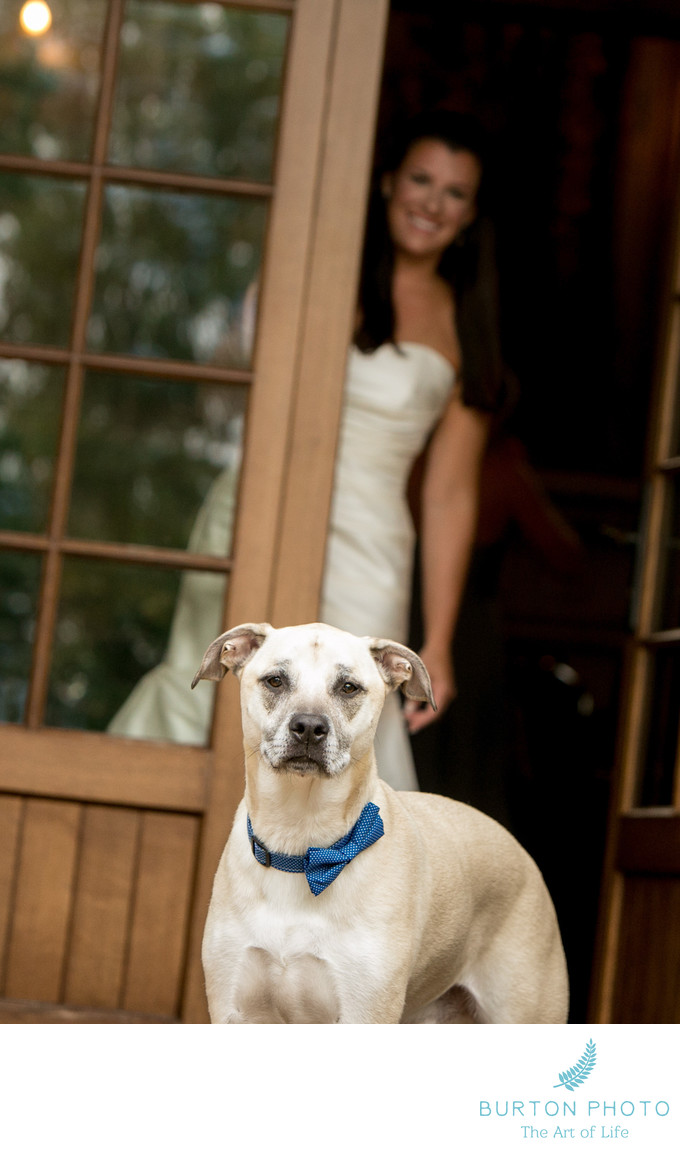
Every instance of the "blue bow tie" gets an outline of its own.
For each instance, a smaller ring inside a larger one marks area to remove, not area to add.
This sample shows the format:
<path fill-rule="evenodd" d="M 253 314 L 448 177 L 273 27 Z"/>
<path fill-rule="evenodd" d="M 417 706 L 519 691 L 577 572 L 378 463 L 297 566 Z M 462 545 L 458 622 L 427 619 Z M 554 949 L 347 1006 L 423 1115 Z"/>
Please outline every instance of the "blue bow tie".
<path fill-rule="evenodd" d="M 290 873 L 304 873 L 312 893 L 317 896 L 331 884 L 349 862 L 383 836 L 384 828 L 378 807 L 373 803 L 367 803 L 353 828 L 334 844 L 328 847 L 310 847 L 304 855 L 291 855 L 269 852 L 255 835 L 249 817 L 247 819 L 248 834 L 254 856 L 260 864 Z"/>

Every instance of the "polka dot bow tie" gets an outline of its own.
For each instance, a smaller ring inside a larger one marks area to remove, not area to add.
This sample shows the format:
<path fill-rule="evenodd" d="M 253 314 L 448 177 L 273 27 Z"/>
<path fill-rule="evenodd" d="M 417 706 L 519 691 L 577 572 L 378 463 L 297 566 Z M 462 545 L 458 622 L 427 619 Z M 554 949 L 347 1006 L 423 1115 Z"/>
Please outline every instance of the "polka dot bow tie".
<path fill-rule="evenodd" d="M 379 840 L 384 835 L 384 827 L 377 805 L 368 802 L 352 829 L 334 844 L 328 847 L 310 847 L 304 855 L 290 855 L 268 851 L 262 842 L 255 836 L 249 816 L 247 820 L 248 834 L 253 854 L 260 864 L 290 873 L 304 873 L 311 891 L 316 896 L 323 892 L 358 854 Z"/>

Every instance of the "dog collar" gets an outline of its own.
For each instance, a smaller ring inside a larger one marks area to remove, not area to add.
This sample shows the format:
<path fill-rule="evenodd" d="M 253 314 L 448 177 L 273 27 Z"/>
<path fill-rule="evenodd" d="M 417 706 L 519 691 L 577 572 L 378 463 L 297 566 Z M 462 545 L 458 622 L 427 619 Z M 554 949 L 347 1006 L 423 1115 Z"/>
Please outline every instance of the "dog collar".
<path fill-rule="evenodd" d="M 363 809 L 359 819 L 348 833 L 330 847 L 310 847 L 304 855 L 290 855 L 268 851 L 262 842 L 255 836 L 249 816 L 247 818 L 248 835 L 254 857 L 262 866 L 275 868 L 288 873 L 304 873 L 312 893 L 317 896 L 327 888 L 350 862 L 361 852 L 379 840 L 384 835 L 384 827 L 377 805 L 369 802 Z"/>

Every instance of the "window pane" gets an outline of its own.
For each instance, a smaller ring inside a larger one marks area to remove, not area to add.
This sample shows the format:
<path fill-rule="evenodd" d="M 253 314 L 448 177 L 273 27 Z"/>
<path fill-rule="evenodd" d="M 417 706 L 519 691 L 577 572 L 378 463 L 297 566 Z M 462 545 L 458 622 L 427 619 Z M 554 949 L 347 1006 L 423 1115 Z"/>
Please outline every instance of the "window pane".
<path fill-rule="evenodd" d="M 674 391 L 674 396 L 673 407 L 671 415 L 670 456 L 680 456 L 680 368 L 676 375 Z M 680 304 L 676 295 L 676 301 L 674 305 L 675 311 L 675 322 L 680 324 Z"/>
<path fill-rule="evenodd" d="M 69 181 L 0 173 L 0 338 L 9 342 L 67 345 L 70 331 L 72 301 L 76 278 L 81 235 L 85 189 L 83 184 Z"/>
<path fill-rule="evenodd" d="M 640 804 L 644 806 L 672 806 L 678 743 L 680 716 L 680 648 L 664 649 L 650 652 L 653 664 L 651 699 L 651 711 L 648 721 L 647 735 L 643 742 L 646 755 Z"/>
<path fill-rule="evenodd" d="M 100 49 L 106 12 L 106 0 L 49 0 L 53 23 L 44 34 L 32 36 L 23 31 L 19 22 L 20 2 L 11 3 L 5 0 L 0 9 L 0 151 L 38 157 L 45 160 L 66 160 L 83 161 L 89 158 L 99 86 Z"/>
<path fill-rule="evenodd" d="M 16 360 L 0 360 L 0 529 L 41 533 L 46 530 L 64 384 L 64 369 Z"/>
<path fill-rule="evenodd" d="M 41 572 L 41 561 L 39 557 L 8 552 L 0 552 L 0 721 L 18 723 L 23 722 L 32 658 L 32 641 L 34 632 Z"/>
<path fill-rule="evenodd" d="M 110 158 L 114 163 L 152 169 L 185 171 L 207 175 L 270 181 L 288 21 L 286 16 L 226 8 L 214 3 L 191 5 L 130 0 L 121 34 L 118 82 L 110 142 Z"/>
<path fill-rule="evenodd" d="M 91 372 L 86 378 L 80 424 L 69 531 L 73 536 L 109 541 L 187 548 L 200 553 L 229 554 L 241 452 L 241 444 L 247 389 L 242 387 L 199 385 Z M 212 513 L 196 517 L 207 498 Z"/>
<path fill-rule="evenodd" d="M 680 475 L 674 475 L 667 480 L 669 485 L 668 496 L 670 503 L 668 514 L 668 534 L 666 538 L 664 575 L 660 608 L 659 629 L 674 629 L 680 627 Z"/>
<path fill-rule="evenodd" d="M 105 731 L 120 708 L 127 700 L 127 719 L 124 713 L 116 733 L 127 733 L 152 738 L 157 737 L 189 742 L 206 741 L 214 691 L 190 690 L 197 665 L 193 643 L 200 644 L 208 627 L 214 639 L 214 611 L 221 612 L 226 582 L 225 576 L 192 572 L 182 578 L 178 572 L 73 558 L 65 559 L 46 715 L 47 725 Z M 188 643 L 184 641 L 194 615 L 200 616 L 199 631 Z M 180 615 L 171 634 L 176 605 Z M 207 612 L 196 605 L 206 601 L 211 605 Z"/>
<path fill-rule="evenodd" d="M 180 194 L 113 186 L 107 189 L 101 241 L 98 252 L 96 290 L 89 330 L 89 346 L 94 350 L 239 365 L 249 362 L 251 324 L 249 287 L 255 280 L 259 266 L 267 208 L 262 202 L 230 197 Z"/>

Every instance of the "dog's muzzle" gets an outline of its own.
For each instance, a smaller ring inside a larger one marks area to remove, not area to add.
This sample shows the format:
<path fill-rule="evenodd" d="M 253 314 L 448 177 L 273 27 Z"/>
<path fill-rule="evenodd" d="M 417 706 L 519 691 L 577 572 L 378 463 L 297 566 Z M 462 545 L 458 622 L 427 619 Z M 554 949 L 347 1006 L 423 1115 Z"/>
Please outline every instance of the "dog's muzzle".
<path fill-rule="evenodd" d="M 329 719 L 322 714 L 299 712 L 291 717 L 288 724 L 288 736 L 285 753 L 279 764 L 280 767 L 290 769 L 296 773 L 307 773 L 327 770 L 327 759 L 328 741 L 331 730 Z"/>

